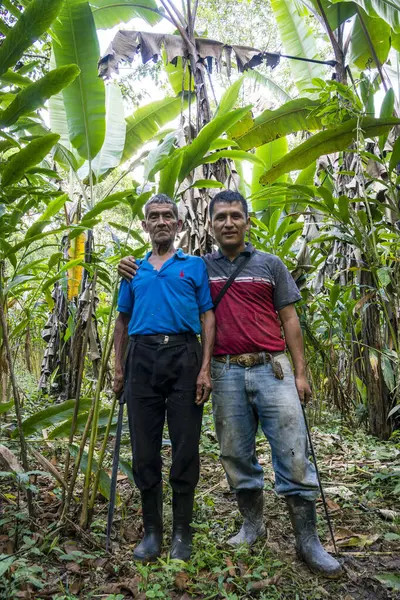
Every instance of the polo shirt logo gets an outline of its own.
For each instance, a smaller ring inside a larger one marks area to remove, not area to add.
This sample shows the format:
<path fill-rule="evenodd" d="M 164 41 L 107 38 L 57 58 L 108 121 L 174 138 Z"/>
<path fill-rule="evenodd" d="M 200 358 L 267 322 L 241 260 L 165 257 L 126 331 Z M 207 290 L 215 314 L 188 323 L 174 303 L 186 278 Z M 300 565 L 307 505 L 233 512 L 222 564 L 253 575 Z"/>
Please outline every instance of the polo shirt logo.
<path fill-rule="evenodd" d="M 182 269 L 180 273 L 180 278 L 184 278 L 184 272 Z"/>

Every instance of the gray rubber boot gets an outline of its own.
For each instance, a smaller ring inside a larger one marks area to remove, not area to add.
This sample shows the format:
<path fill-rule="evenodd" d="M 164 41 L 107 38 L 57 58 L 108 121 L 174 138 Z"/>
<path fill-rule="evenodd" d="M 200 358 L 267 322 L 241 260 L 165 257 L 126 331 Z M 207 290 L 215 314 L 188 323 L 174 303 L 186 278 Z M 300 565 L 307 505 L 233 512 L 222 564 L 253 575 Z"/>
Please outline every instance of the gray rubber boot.
<path fill-rule="evenodd" d="M 162 521 L 162 482 L 150 490 L 141 492 L 144 533 L 144 537 L 138 546 L 134 549 L 133 556 L 135 560 L 146 562 L 153 562 L 160 556 L 161 550 L 163 526 Z"/>
<path fill-rule="evenodd" d="M 263 522 L 263 490 L 256 489 L 254 490 L 244 490 L 237 492 L 236 496 L 238 505 L 240 512 L 243 517 L 243 524 L 238 534 L 228 540 L 228 544 L 234 546 L 242 544 L 252 545 L 257 539 L 265 534 L 265 528 Z"/>
<path fill-rule="evenodd" d="M 286 501 L 288 506 L 290 517 L 296 540 L 296 550 L 300 559 L 306 563 L 312 572 L 323 575 L 329 578 L 338 578 L 342 573 L 342 568 L 338 561 L 325 551 L 319 539 L 316 527 L 316 513 L 315 502 L 304 499 L 300 495 L 286 496 Z"/>

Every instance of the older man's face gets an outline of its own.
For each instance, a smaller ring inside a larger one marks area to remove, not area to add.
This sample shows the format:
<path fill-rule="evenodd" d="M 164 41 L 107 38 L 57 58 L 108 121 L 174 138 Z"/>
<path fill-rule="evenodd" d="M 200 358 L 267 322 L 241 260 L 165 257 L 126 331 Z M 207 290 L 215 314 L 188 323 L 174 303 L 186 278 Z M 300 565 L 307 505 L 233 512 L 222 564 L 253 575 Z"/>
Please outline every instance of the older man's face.
<path fill-rule="evenodd" d="M 176 234 L 182 229 L 182 221 L 176 218 L 171 206 L 164 204 L 151 204 L 146 219 L 142 223 L 143 229 L 148 233 L 149 233 L 152 244 L 165 245 L 174 241 Z"/>

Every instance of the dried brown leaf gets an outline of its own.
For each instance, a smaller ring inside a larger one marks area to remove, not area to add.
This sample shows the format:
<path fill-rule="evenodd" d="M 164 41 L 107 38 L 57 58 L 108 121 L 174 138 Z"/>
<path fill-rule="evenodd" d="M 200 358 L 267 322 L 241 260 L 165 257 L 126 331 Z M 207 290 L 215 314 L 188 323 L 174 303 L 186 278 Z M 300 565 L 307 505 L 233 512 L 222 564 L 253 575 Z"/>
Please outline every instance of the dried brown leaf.
<path fill-rule="evenodd" d="M 63 477 L 56 467 L 45 457 L 34 448 L 30 448 L 30 450 L 33 455 L 42 467 L 44 469 L 48 472 L 67 490 L 67 485 Z"/>
<path fill-rule="evenodd" d="M 0 445 L 0 464 L 1 470 L 7 471 L 11 471 L 15 473 L 23 473 L 23 468 L 16 457 L 13 452 L 3 445 Z"/>
<path fill-rule="evenodd" d="M 135 599 L 136 600 L 138 599 L 140 595 L 137 597 L 138 589 L 139 578 L 135 577 L 136 578 L 127 579 L 123 580 L 113 583 L 106 584 L 102 589 L 102 593 L 109 594 L 118 594 L 123 592 L 124 590 L 130 592 Z"/>
<path fill-rule="evenodd" d="M 226 557 L 225 560 L 226 565 L 228 568 L 228 573 L 230 577 L 235 577 L 236 575 L 235 567 L 229 557 Z"/>
<path fill-rule="evenodd" d="M 188 589 L 189 583 L 189 578 L 186 572 L 185 571 L 181 571 L 176 574 L 175 579 L 175 586 L 178 590 L 183 591 L 187 589 Z"/>

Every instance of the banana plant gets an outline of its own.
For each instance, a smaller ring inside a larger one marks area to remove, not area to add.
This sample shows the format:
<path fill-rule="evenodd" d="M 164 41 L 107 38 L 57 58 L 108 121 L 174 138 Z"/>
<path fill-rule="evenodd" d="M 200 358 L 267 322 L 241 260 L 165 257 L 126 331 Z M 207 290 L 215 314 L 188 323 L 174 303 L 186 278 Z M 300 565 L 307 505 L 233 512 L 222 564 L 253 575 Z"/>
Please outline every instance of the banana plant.
<path fill-rule="evenodd" d="M 9 296 L 17 293 L 19 286 L 32 279 L 32 275 L 24 272 L 23 258 L 27 256 L 31 245 L 51 234 L 44 230 L 53 216 L 59 212 L 66 200 L 65 196 L 43 178 L 37 165 L 42 162 L 59 139 L 59 135 L 46 132 L 26 140 L 21 134 L 28 126 L 40 121 L 38 115 L 31 117 L 32 113 L 43 106 L 47 99 L 73 83 L 79 74 L 79 68 L 72 62 L 59 69 L 53 70 L 36 82 L 31 82 L 28 78 L 20 76 L 8 93 L 3 95 L 0 102 L 0 153 L 3 159 L 0 168 L 1 185 L 0 204 L 0 365 L 8 364 L 8 372 L 12 387 L 21 447 L 22 463 L 25 470 L 29 471 L 27 448 L 23 431 L 20 399 L 16 382 L 10 346 L 9 323 L 7 319 Z M 9 29 L 0 49 L 0 82 L 10 83 L 7 74 L 28 48 L 51 27 L 62 7 L 61 0 L 32 0 L 22 13 L 18 12 L 16 24 Z M 44 203 L 48 205 L 44 212 L 23 234 L 24 218 Z M 28 506 L 31 516 L 33 512 L 31 492 L 27 490 Z M 1 386 L 7 385 L 2 369 Z M 38 188 L 36 184 L 38 179 L 42 185 Z M 42 169 L 47 176 L 47 169 Z"/>

